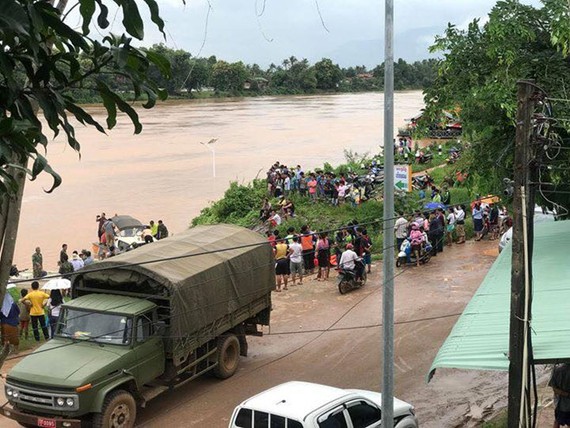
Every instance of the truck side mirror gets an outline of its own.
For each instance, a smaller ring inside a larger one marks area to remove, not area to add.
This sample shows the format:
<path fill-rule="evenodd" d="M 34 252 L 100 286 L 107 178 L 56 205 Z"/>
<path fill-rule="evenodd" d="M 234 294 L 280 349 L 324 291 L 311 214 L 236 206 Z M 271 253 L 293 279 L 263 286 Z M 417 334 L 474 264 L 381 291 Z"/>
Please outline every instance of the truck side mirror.
<path fill-rule="evenodd" d="M 167 328 L 166 322 L 164 321 L 158 321 L 155 325 L 155 334 L 159 336 L 164 336 L 166 332 Z"/>

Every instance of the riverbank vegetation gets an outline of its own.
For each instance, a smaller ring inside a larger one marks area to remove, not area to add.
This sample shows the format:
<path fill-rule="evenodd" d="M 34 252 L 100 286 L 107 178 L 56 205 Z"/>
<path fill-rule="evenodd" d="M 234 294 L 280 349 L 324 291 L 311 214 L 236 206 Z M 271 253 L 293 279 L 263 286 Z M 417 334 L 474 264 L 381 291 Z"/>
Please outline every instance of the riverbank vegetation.
<path fill-rule="evenodd" d="M 425 92 L 426 108 L 425 127 L 437 120 L 442 111 L 455 111 L 461 120 L 463 128 L 462 138 L 471 142 L 471 149 L 464 154 L 464 164 L 469 173 L 469 183 L 484 193 L 502 193 L 504 189 L 503 178 L 513 179 L 517 80 L 532 79 L 537 86 L 537 93 L 545 92 L 548 97 L 539 102 L 535 111 L 535 136 L 543 139 L 532 149 L 537 152 L 533 160 L 536 173 L 533 181 L 545 183 L 540 188 L 550 201 L 539 195 L 539 202 L 552 208 L 555 203 L 570 209 L 570 197 L 566 183 L 570 182 L 570 170 L 566 167 L 570 162 L 569 138 L 570 122 L 569 82 L 570 78 L 570 21 L 568 17 L 568 4 L 566 0 L 544 0 L 541 7 L 530 6 L 514 0 L 498 1 L 485 21 L 473 20 L 465 30 L 451 24 L 437 40 L 430 50 L 443 55 L 434 83 Z"/>
<path fill-rule="evenodd" d="M 311 202 L 308 197 L 303 197 L 295 193 L 289 196 L 295 205 L 295 217 L 285 219 L 277 229 L 283 237 L 289 227 L 294 227 L 297 232 L 306 223 L 315 231 L 334 230 L 355 221 L 366 226 L 373 243 L 373 256 L 381 258 L 383 237 L 383 218 L 382 186 L 377 186 L 374 197 L 356 206 L 348 202 L 335 207 L 327 201 Z M 255 179 L 251 183 L 243 184 L 232 182 L 222 198 L 202 210 L 200 214 L 191 221 L 191 225 L 226 223 L 235 224 L 261 231 L 265 229 L 259 219 L 260 209 L 267 194 L 267 185 L 265 179 Z M 351 173 L 364 174 L 368 171 L 361 166 L 368 165 L 374 160 L 380 163 L 384 160 L 379 156 L 361 155 L 345 151 L 346 163 L 334 167 L 327 163 L 314 171 L 332 172 L 337 175 Z M 417 209 L 422 209 L 427 200 L 420 200 L 418 191 L 414 191 L 410 193 L 397 192 L 395 203 L 396 212 L 402 211 L 410 215 Z M 438 167 L 429 172 L 439 188 L 453 175 L 458 168 L 457 164 L 447 165 L 442 155 L 437 155 L 440 160 Z M 472 199 L 474 190 L 460 185 L 450 187 L 452 204 L 468 204 Z M 466 222 L 467 237 L 471 237 L 473 228 L 471 222 Z M 272 206 L 278 206 L 279 200 L 275 198 L 271 200 Z"/>
<path fill-rule="evenodd" d="M 263 68 L 257 64 L 245 64 L 241 62 L 228 62 L 211 55 L 209 58 L 196 57 L 182 49 L 171 49 L 162 44 L 157 44 L 143 50 L 150 56 L 160 56 L 169 60 L 171 73 L 169 77 L 164 77 L 157 66 L 150 66 L 149 75 L 159 86 L 167 91 L 170 97 L 185 98 L 200 98 L 236 96 L 285 95 L 345 92 L 364 92 L 382 90 L 384 70 L 383 64 L 370 69 L 364 66 L 342 68 L 326 57 L 312 65 L 307 59 L 298 59 L 293 56 L 285 59 L 279 64 L 271 64 L 268 68 Z M 433 59 L 409 63 L 400 58 L 394 65 L 394 84 L 396 90 L 426 89 L 434 81 L 437 61 Z M 130 96 L 131 88 L 119 77 L 97 76 L 104 79 L 109 86 L 126 97 Z M 82 89 L 75 89 L 75 95 L 80 97 L 86 102 L 98 102 L 99 98 L 86 86 Z"/>

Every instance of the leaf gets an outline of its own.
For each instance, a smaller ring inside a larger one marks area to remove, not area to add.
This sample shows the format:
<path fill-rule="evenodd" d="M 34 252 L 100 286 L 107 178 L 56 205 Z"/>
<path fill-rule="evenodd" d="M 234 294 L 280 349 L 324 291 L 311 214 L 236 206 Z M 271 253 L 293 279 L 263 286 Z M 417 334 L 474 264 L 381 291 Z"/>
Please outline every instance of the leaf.
<path fill-rule="evenodd" d="M 156 24 L 156 25 L 163 35 L 166 41 L 166 35 L 164 31 L 164 22 L 160 16 L 159 14 L 159 10 L 158 5 L 155 0 L 144 0 L 147 4 L 149 8 L 150 13 L 152 22 Z"/>
<path fill-rule="evenodd" d="M 100 8 L 100 12 L 97 18 L 98 25 L 103 29 L 107 28 L 109 26 L 109 22 L 107 18 L 108 16 L 108 8 L 104 5 L 103 0 L 95 0 Z"/>
<path fill-rule="evenodd" d="M 100 133 L 105 133 L 104 129 L 93 117 L 80 107 L 76 104 L 75 104 L 68 98 L 66 101 L 65 108 L 72 113 L 79 122 L 85 125 L 86 123 L 91 125 L 95 127 Z"/>
<path fill-rule="evenodd" d="M 122 22 L 127 32 L 134 37 L 140 40 L 144 39 L 144 25 L 137 5 L 135 0 L 122 0 L 123 10 L 123 20 Z"/>
<path fill-rule="evenodd" d="M 24 10 L 17 1 L 11 0 L 0 0 L 0 34 L 10 32 L 19 33 L 25 35 L 29 35 L 29 22 L 26 14 Z"/>
<path fill-rule="evenodd" d="M 171 65 L 168 59 L 164 56 L 156 52 L 152 51 L 146 51 L 145 54 L 149 61 L 156 65 L 156 66 L 164 77 L 168 79 L 171 77 Z"/>
<path fill-rule="evenodd" d="M 95 0 L 80 0 L 80 13 L 83 19 L 82 30 L 84 35 L 89 35 L 89 28 L 93 15 L 95 11 Z"/>
<path fill-rule="evenodd" d="M 43 17 L 45 23 L 55 31 L 57 32 L 60 37 L 64 39 L 68 39 L 76 48 L 80 48 L 85 51 L 89 51 L 89 45 L 86 40 L 81 33 L 77 32 L 60 20 L 58 16 L 53 15 L 49 13 L 45 13 Z"/>
<path fill-rule="evenodd" d="M 116 118 L 117 112 L 116 105 L 112 97 L 109 95 L 111 91 L 110 90 L 105 83 L 98 79 L 96 81 L 97 88 L 101 97 L 102 97 L 103 104 L 107 111 L 107 120 L 106 120 L 108 128 L 111 129 L 116 125 Z"/>
<path fill-rule="evenodd" d="M 127 114 L 130 118 L 134 126 L 135 130 L 135 134 L 139 134 L 142 130 L 142 125 L 139 120 L 138 115 L 135 110 L 118 95 L 109 89 L 109 88 L 106 84 L 99 80 L 98 79 L 97 84 L 98 88 L 103 98 L 104 104 L 108 111 L 107 105 L 111 106 L 112 104 L 112 109 L 114 109 L 112 120 L 113 120 L 113 127 L 116 122 L 116 106 L 123 112 Z M 109 115 L 108 124 L 111 116 Z"/>

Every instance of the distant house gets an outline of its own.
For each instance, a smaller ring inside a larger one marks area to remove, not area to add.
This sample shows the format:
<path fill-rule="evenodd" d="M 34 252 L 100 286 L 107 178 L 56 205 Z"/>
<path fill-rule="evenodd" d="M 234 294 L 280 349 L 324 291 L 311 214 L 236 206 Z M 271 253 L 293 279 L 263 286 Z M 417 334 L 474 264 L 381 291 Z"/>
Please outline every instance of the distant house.
<path fill-rule="evenodd" d="M 244 82 L 243 89 L 246 90 L 264 90 L 267 86 L 269 82 L 268 80 L 262 77 L 254 77 L 250 79 L 249 79 Z"/>
<path fill-rule="evenodd" d="M 371 73 L 360 73 L 359 75 L 358 73 L 356 77 L 364 80 L 369 80 L 374 78 L 374 75 Z"/>
<path fill-rule="evenodd" d="M 442 120 L 438 123 L 433 123 L 428 126 L 426 138 L 445 139 L 452 139 L 460 137 L 462 133 L 462 125 L 460 119 L 449 112 L 444 110 L 442 113 Z M 406 120 L 406 127 L 399 129 L 399 136 L 405 137 L 410 136 L 413 131 L 418 125 L 424 113 L 423 109 L 418 115 Z"/>

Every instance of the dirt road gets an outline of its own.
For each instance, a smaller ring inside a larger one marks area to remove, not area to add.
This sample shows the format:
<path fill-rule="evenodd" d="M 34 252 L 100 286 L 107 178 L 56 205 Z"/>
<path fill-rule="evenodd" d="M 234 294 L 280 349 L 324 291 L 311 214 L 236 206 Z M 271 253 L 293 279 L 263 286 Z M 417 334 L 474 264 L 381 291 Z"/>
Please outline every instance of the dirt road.
<path fill-rule="evenodd" d="M 275 295 L 271 329 L 265 337 L 250 340 L 250 357 L 244 359 L 240 370 L 234 377 L 223 382 L 207 377 L 157 399 L 139 414 L 141 426 L 150 427 L 177 426 L 225 428 L 234 406 L 244 399 L 262 390 L 288 380 L 306 380 L 343 387 L 381 389 L 382 348 L 380 266 L 375 266 L 376 271 L 364 288 L 343 296 L 338 293 L 332 280 L 326 283 L 312 281 Z M 425 376 L 434 357 L 462 310 L 478 286 L 496 256 L 496 242 L 470 242 L 463 246 L 456 246 L 431 261 L 427 266 L 400 271 L 396 281 L 395 301 L 396 339 L 395 362 L 396 396 L 415 404 L 422 427 L 448 427 L 463 426 L 463 416 L 470 407 L 484 402 L 493 396 L 493 401 L 505 395 L 506 377 L 501 374 L 461 371 L 440 371 L 429 385 L 425 383 Z"/>
<path fill-rule="evenodd" d="M 333 278 L 327 282 L 308 281 L 283 293 L 274 293 L 274 308 L 271 327 L 263 338 L 250 338 L 249 357 L 243 359 L 238 373 L 232 378 L 222 381 L 206 376 L 156 399 L 138 413 L 138 423 L 145 427 L 199 427 L 226 428 L 233 408 L 244 399 L 271 386 L 290 380 L 304 380 L 351 388 L 381 389 L 382 346 L 381 307 L 381 265 L 375 265 L 373 274 L 365 287 L 343 296 L 338 293 Z M 399 270 L 396 280 L 395 303 L 396 330 L 395 369 L 396 396 L 415 405 L 422 428 L 438 428 L 476 426 L 463 417 L 468 413 L 479 414 L 486 406 L 504 406 L 507 383 L 506 373 L 451 370 L 439 370 L 430 384 L 425 384 L 425 377 L 438 350 L 461 312 L 480 283 L 496 256 L 496 240 L 455 245 L 422 267 Z M 16 425 L 0 417 L 0 426 L 11 427 Z"/>

